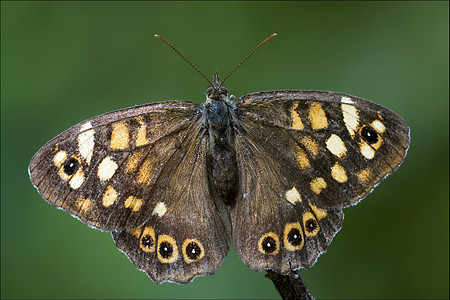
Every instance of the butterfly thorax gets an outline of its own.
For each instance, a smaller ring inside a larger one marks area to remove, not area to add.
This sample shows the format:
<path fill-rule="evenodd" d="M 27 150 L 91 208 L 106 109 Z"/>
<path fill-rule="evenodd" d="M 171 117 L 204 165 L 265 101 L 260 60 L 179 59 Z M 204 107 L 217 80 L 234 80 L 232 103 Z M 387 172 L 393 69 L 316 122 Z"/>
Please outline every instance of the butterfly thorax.
<path fill-rule="evenodd" d="M 217 73 L 214 76 L 214 85 L 207 89 L 206 94 L 207 100 L 204 106 L 205 111 L 205 115 L 204 123 L 209 142 L 207 163 L 209 164 L 209 179 L 212 187 L 220 196 L 227 205 L 233 204 L 237 193 L 238 174 L 234 143 L 233 118 L 233 103 L 228 98 L 228 93 L 226 88 L 221 86 Z"/>

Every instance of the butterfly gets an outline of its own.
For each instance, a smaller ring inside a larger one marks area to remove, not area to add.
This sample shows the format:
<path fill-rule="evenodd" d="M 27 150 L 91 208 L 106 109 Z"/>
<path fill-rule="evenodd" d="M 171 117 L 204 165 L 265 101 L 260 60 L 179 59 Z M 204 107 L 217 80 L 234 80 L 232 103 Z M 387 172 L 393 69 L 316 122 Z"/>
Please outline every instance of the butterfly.
<path fill-rule="evenodd" d="M 245 95 L 236 100 L 228 96 L 228 92 L 215 72 L 213 82 L 206 92 L 206 102 L 202 104 L 186 101 L 171 101 L 147 104 L 118 110 L 83 121 L 55 137 L 41 148 L 32 159 L 29 166 L 30 179 L 44 199 L 94 228 L 111 232 L 116 245 L 141 270 L 157 283 L 165 282 L 188 283 L 196 276 L 213 274 L 219 267 L 232 243 L 238 255 L 247 266 L 256 271 L 270 269 L 282 275 L 299 268 L 310 268 L 326 249 L 342 225 L 344 207 L 355 204 L 366 196 L 380 181 L 399 167 L 407 152 L 410 140 L 408 124 L 392 111 L 362 98 L 336 92 L 295 90 L 262 91 Z"/>

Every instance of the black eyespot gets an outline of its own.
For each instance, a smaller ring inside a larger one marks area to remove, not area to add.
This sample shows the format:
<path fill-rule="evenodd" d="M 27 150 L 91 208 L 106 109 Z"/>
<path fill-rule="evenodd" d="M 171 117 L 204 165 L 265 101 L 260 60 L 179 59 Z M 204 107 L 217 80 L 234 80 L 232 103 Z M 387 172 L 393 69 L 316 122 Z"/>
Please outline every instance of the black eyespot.
<path fill-rule="evenodd" d="M 364 126 L 361 130 L 361 135 L 364 140 L 368 143 L 371 144 L 375 144 L 378 142 L 379 138 L 378 139 L 378 134 L 372 127 L 368 126 Z"/>
<path fill-rule="evenodd" d="M 302 235 L 299 230 L 298 228 L 292 228 L 289 232 L 287 236 L 287 238 L 290 244 L 294 246 L 299 246 L 302 242 Z"/>
<path fill-rule="evenodd" d="M 63 168 L 65 173 L 70 176 L 74 174 L 78 169 L 80 165 L 77 159 L 70 157 L 64 164 Z"/>
<path fill-rule="evenodd" d="M 142 245 L 147 248 L 149 248 L 153 246 L 154 245 L 154 241 L 152 237 L 150 237 L 152 236 L 148 234 L 144 236 L 143 236 L 141 240 Z"/>
<path fill-rule="evenodd" d="M 261 245 L 264 252 L 269 253 L 269 254 L 274 252 L 277 248 L 276 241 L 270 236 L 268 236 L 264 238 Z"/>
<path fill-rule="evenodd" d="M 198 259 L 202 253 L 202 251 L 199 245 L 198 244 L 194 242 L 190 242 L 186 247 L 186 254 L 189 259 L 194 260 Z"/>
<path fill-rule="evenodd" d="M 171 257 L 173 253 L 173 247 L 169 242 L 163 241 L 162 243 L 161 241 L 159 248 L 159 252 L 162 258 L 167 259 Z"/>
<path fill-rule="evenodd" d="M 317 224 L 315 220 L 316 219 L 310 219 L 306 221 L 305 226 L 307 228 L 305 228 L 308 232 L 312 232 L 317 228 Z"/>

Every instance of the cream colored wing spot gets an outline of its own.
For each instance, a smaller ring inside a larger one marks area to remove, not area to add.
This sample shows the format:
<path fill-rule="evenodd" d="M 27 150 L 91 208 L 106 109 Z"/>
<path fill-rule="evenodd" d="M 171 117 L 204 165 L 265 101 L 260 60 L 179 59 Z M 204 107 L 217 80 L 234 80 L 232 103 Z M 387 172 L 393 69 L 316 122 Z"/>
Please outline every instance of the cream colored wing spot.
<path fill-rule="evenodd" d="M 346 155 L 347 150 L 345 145 L 341 138 L 335 134 L 332 134 L 328 139 L 326 142 L 327 149 L 334 155 L 340 158 L 341 158 Z"/>
<path fill-rule="evenodd" d="M 315 177 L 310 183 L 311 190 L 317 195 L 321 193 L 323 189 L 327 188 L 327 184 L 325 180 L 321 177 Z"/>
<path fill-rule="evenodd" d="M 158 238 L 158 243 L 157 254 L 158 258 L 161 263 L 171 263 L 175 262 L 178 258 L 178 250 L 175 239 L 168 235 L 159 235 Z"/>
<path fill-rule="evenodd" d="M 164 202 L 158 202 L 155 206 L 152 212 L 152 215 L 158 215 L 156 216 L 160 217 L 164 216 L 167 211 L 166 204 L 165 206 Z"/>
<path fill-rule="evenodd" d="M 298 191 L 294 186 L 293 188 L 289 190 L 285 193 L 285 197 L 287 201 L 291 203 L 292 205 L 296 205 L 298 203 L 302 202 L 301 196 Z"/>
<path fill-rule="evenodd" d="M 352 138 L 354 138 L 359 125 L 359 116 L 357 108 L 355 106 L 348 104 L 342 104 L 341 107 L 343 116 L 343 120 L 346 127 L 348 131 Z"/>
<path fill-rule="evenodd" d="M 316 130 L 326 128 L 328 127 L 328 121 L 325 112 L 322 107 L 320 103 L 316 102 L 313 102 L 310 106 L 308 111 L 308 115 L 311 125 L 311 129 Z"/>
<path fill-rule="evenodd" d="M 340 183 L 344 183 L 347 182 L 348 178 L 345 169 L 338 163 L 340 162 L 336 162 L 331 169 L 331 174 L 334 180 L 335 180 Z"/>
<path fill-rule="evenodd" d="M 291 128 L 294 129 L 303 130 L 304 128 L 304 126 L 300 117 L 296 110 L 298 107 L 298 102 L 294 103 L 291 109 L 290 108 L 290 112 L 292 123 L 292 124 Z"/>
<path fill-rule="evenodd" d="M 313 214 L 313 213 L 312 213 L 308 211 L 304 212 L 302 216 L 303 224 L 305 231 L 306 238 L 307 237 L 311 237 L 315 236 L 319 232 L 320 228 L 318 223 Z"/>
<path fill-rule="evenodd" d="M 78 197 L 75 201 L 76 208 L 77 207 L 82 213 L 86 213 L 91 210 L 93 204 L 93 200 L 89 199 L 86 199 L 82 197 Z"/>
<path fill-rule="evenodd" d="M 204 247 L 201 242 L 195 239 L 187 239 L 183 242 L 182 249 L 183 257 L 186 263 L 188 264 L 199 261 L 200 260 L 205 256 L 205 252 Z"/>
<path fill-rule="evenodd" d="M 155 232 L 153 228 L 154 227 L 149 226 L 144 228 L 141 235 L 140 236 L 140 240 L 139 245 L 141 250 L 145 251 L 143 252 L 151 253 L 155 252 L 156 248 L 156 243 Z"/>
<path fill-rule="evenodd" d="M 110 184 L 106 189 L 103 195 L 102 201 L 102 205 L 105 207 L 108 207 L 115 203 L 118 197 L 118 193 Z"/>
<path fill-rule="evenodd" d="M 129 130 L 128 125 L 126 125 L 123 121 L 121 122 L 115 123 L 112 125 L 113 129 L 111 135 L 111 140 L 110 145 L 112 149 L 125 149 L 129 147 Z"/>
<path fill-rule="evenodd" d="M 311 138 L 307 136 L 303 136 L 300 138 L 300 142 L 312 155 L 316 156 L 319 152 L 319 146 L 317 142 Z"/>
<path fill-rule="evenodd" d="M 152 169 L 152 165 L 150 159 L 151 158 L 147 158 L 141 166 L 138 172 L 137 180 L 138 184 L 144 184 L 149 185 L 152 179 L 150 175 Z"/>
<path fill-rule="evenodd" d="M 344 103 L 350 104 L 354 104 L 354 102 L 350 97 L 342 96 L 341 98 L 341 102 Z"/>
<path fill-rule="evenodd" d="M 138 165 L 142 160 L 144 157 L 144 153 L 142 152 L 133 152 L 128 158 L 125 165 L 127 174 L 128 173 L 132 173 L 136 171 Z"/>
<path fill-rule="evenodd" d="M 143 122 L 142 117 L 136 117 L 136 119 L 139 123 L 140 125 L 137 131 L 137 136 L 135 141 L 136 145 L 136 146 L 140 146 L 148 144 L 150 142 L 147 138 L 146 124 Z"/>
<path fill-rule="evenodd" d="M 376 121 L 373 121 L 371 125 L 379 134 L 383 134 L 384 133 L 386 129 L 383 123 L 379 120 L 374 120 Z"/>
<path fill-rule="evenodd" d="M 54 156 L 53 160 L 53 164 L 58 168 L 60 168 L 67 158 L 67 156 L 68 156 L 66 151 L 60 150 Z"/>
<path fill-rule="evenodd" d="M 69 181 L 69 184 L 72 189 L 77 189 L 83 184 L 84 180 L 85 179 L 83 169 L 82 171 L 81 166 L 72 177 Z"/>
<path fill-rule="evenodd" d="M 301 226 L 299 222 L 294 222 L 296 223 L 289 223 L 285 226 L 283 234 L 283 243 L 285 248 L 289 251 L 301 250 L 304 246 L 304 242 L 303 231 Z"/>
<path fill-rule="evenodd" d="M 358 172 L 357 173 L 356 175 L 358 180 L 361 184 L 367 184 L 371 182 L 372 178 L 372 171 L 369 167 Z"/>
<path fill-rule="evenodd" d="M 267 232 L 261 236 L 258 242 L 258 250 L 262 253 L 266 255 L 273 255 L 278 254 L 278 253 L 280 249 L 280 244 L 278 235 L 273 232 Z"/>
<path fill-rule="evenodd" d="M 298 145 L 297 147 L 297 153 L 296 155 L 297 161 L 301 169 L 311 168 L 310 167 L 310 163 L 307 155 Z"/>
<path fill-rule="evenodd" d="M 125 200 L 124 204 L 125 208 L 129 208 L 133 210 L 135 212 L 139 211 L 143 203 L 143 199 L 132 196 L 130 196 Z"/>
<path fill-rule="evenodd" d="M 363 140 L 361 138 L 360 147 L 360 151 L 363 156 L 367 159 L 373 159 L 373 158 L 375 154 L 375 150 Z"/>
<path fill-rule="evenodd" d="M 98 167 L 98 171 L 97 174 L 100 180 L 102 181 L 106 181 L 110 179 L 115 173 L 118 167 L 118 165 L 111 157 L 107 156 L 101 162 Z"/>
<path fill-rule="evenodd" d="M 308 200 L 308 203 L 313 212 L 319 221 L 323 219 L 327 216 L 327 212 L 323 209 L 319 208 L 315 206 L 310 202 Z"/>
<path fill-rule="evenodd" d="M 86 131 L 93 128 L 92 127 L 91 121 L 90 123 L 89 121 L 85 123 L 81 126 L 80 131 L 81 132 Z"/>
<path fill-rule="evenodd" d="M 89 166 L 92 158 L 93 153 L 95 144 L 95 132 L 93 128 L 92 130 L 92 125 L 89 121 L 81 126 L 80 131 L 81 132 L 78 136 L 77 141 L 78 139 L 78 150 L 81 156 L 86 162 Z"/>

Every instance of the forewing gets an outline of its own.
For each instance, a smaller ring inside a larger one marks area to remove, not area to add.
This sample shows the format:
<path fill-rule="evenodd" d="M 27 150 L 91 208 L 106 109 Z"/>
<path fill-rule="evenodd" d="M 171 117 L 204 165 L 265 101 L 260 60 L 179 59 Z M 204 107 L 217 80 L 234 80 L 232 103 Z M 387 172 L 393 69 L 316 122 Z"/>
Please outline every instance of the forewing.
<path fill-rule="evenodd" d="M 310 267 L 329 244 L 341 225 L 343 216 L 341 208 L 356 203 L 366 195 L 386 176 L 395 170 L 402 162 L 409 145 L 409 127 L 399 116 L 383 107 L 363 99 L 339 93 L 311 91 L 275 91 L 250 94 L 239 99 L 236 104 L 236 151 L 241 185 L 239 197 L 231 211 L 234 247 L 245 263 L 255 270 L 272 269 L 286 275 L 290 268 Z M 252 228 L 251 234 L 241 228 Z"/>
<path fill-rule="evenodd" d="M 200 106 L 192 102 L 172 101 L 127 108 L 92 118 L 76 125 L 52 139 L 37 152 L 31 161 L 29 167 L 30 179 L 41 195 L 51 204 L 68 212 L 94 228 L 105 230 L 130 229 L 144 223 L 150 215 L 159 199 L 155 195 L 167 188 L 167 179 L 172 169 L 178 165 L 185 155 L 186 140 L 193 131 L 193 125 L 201 119 Z"/>

